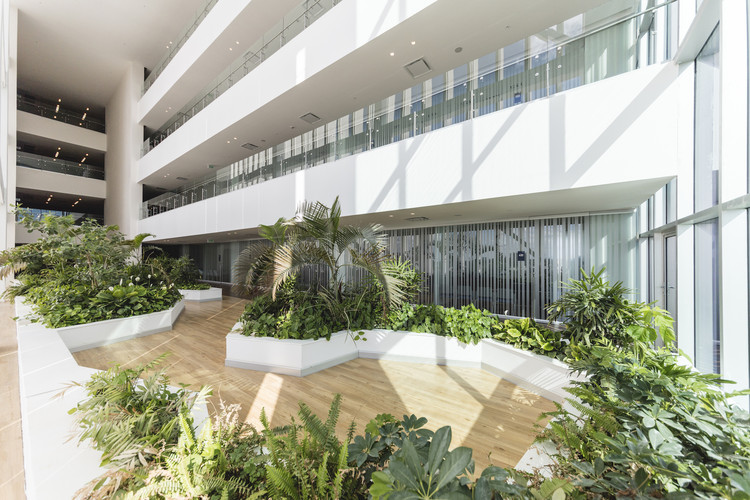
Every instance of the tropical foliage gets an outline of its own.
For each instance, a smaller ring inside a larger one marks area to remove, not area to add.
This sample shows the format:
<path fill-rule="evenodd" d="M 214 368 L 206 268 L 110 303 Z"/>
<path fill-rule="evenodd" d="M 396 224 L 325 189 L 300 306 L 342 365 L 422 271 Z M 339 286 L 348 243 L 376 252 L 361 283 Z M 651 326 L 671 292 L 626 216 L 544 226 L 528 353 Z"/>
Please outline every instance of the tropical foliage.
<path fill-rule="evenodd" d="M 82 384 L 72 384 L 84 389 L 88 396 L 69 412 L 74 415 L 80 428 L 80 441 L 90 440 L 93 447 L 103 453 L 102 465 L 112 464 L 119 467 L 132 468 L 157 456 L 162 447 L 176 444 L 180 433 L 178 422 L 181 414 L 188 414 L 195 405 L 203 402 L 210 391 L 205 388 L 196 393 L 180 388 L 170 387 L 168 378 L 163 370 L 158 370 L 142 379 L 144 373 L 153 370 L 162 361 L 163 356 L 147 364 L 128 369 L 117 365 L 105 371 L 95 373 L 90 380 Z"/>
<path fill-rule="evenodd" d="M 0 252 L 0 278 L 16 274 L 16 283 L 5 292 L 6 297 L 25 296 L 26 303 L 32 306 L 40 321 L 50 327 L 61 327 L 164 310 L 173 305 L 182 298 L 165 273 L 148 273 L 139 256 L 140 244 L 149 234 L 141 234 L 129 241 L 115 226 L 103 226 L 92 220 L 85 220 L 79 225 L 74 225 L 72 216 L 60 217 L 47 215 L 38 221 L 20 209 L 22 224 L 30 231 L 42 233 L 39 241 Z M 148 280 L 140 280 L 141 272 L 153 277 Z"/>
<path fill-rule="evenodd" d="M 325 308 L 332 327 L 342 324 L 353 330 L 362 320 L 351 316 L 362 312 L 363 306 L 378 309 L 383 316 L 392 307 L 409 298 L 419 284 L 419 279 L 411 269 L 402 262 L 390 258 L 386 251 L 386 239 L 381 227 L 375 223 L 362 227 L 342 224 L 341 207 L 337 197 L 330 208 L 319 202 L 303 204 L 295 218 L 281 219 L 271 226 L 261 226 L 260 234 L 265 240 L 252 245 L 241 252 L 233 267 L 233 279 L 236 290 L 251 296 L 268 296 L 274 304 L 265 301 L 251 307 L 244 318 L 261 321 L 257 326 L 263 332 L 271 332 L 273 321 L 285 323 L 284 316 L 303 317 L 310 306 Z M 364 277 L 358 285 L 346 284 L 345 279 L 347 271 L 359 273 Z M 304 333 L 299 338 L 306 338 L 311 335 L 328 336 L 332 330 L 328 328 L 318 334 Z M 294 290 L 305 293 L 309 297 L 301 298 Z M 273 315 L 265 317 L 254 315 L 256 313 Z M 306 283 L 302 283 L 302 276 L 306 276 Z"/>

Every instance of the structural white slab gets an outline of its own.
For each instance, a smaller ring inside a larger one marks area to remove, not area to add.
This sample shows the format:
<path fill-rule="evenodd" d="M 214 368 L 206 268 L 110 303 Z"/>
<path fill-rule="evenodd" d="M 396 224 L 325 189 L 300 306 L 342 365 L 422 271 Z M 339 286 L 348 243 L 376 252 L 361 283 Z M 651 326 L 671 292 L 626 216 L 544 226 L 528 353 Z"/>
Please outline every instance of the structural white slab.
<path fill-rule="evenodd" d="M 178 289 L 183 296 L 183 299 L 187 301 L 195 301 L 199 302 L 214 301 L 218 301 L 222 300 L 222 288 L 212 287 L 206 290 L 200 290 Z"/>

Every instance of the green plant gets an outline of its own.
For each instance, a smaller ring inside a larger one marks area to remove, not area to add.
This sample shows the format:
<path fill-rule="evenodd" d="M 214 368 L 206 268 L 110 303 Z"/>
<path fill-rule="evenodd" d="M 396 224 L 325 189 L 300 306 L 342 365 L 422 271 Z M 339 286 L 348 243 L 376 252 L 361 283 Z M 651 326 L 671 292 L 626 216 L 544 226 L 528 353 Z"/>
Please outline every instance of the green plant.
<path fill-rule="evenodd" d="M 153 369 L 162 361 L 163 356 L 147 364 L 131 369 L 122 368 L 117 365 L 105 371 L 93 374 L 90 380 L 82 384 L 73 383 L 85 390 L 88 397 L 68 412 L 74 415 L 80 429 L 79 441 L 91 440 L 93 447 L 103 453 L 102 465 L 133 468 L 158 456 L 161 448 L 175 446 L 179 435 L 178 421 L 181 413 L 189 414 L 194 405 L 202 403 L 211 392 L 205 387 L 196 393 L 183 388 L 175 389 L 169 386 L 169 380 L 162 369 L 141 380 L 143 373 Z"/>
<path fill-rule="evenodd" d="M 150 472 L 143 487 L 139 488 L 132 493 L 133 499 L 167 498 L 238 498 L 253 500 L 262 498 L 266 491 L 252 491 L 251 485 L 236 477 L 228 477 L 229 461 L 224 450 L 224 442 L 233 432 L 233 427 L 225 428 L 219 420 L 215 426 L 210 419 L 206 421 L 200 434 L 196 436 L 189 419 L 182 412 L 179 416 L 180 434 L 177 446 L 163 457 L 162 466 Z"/>
<path fill-rule="evenodd" d="M 579 492 L 613 499 L 625 492 L 636 498 L 750 498 L 750 482 L 746 480 L 750 465 L 750 414 L 728 403 L 733 394 L 722 391 L 719 385 L 728 383 L 714 374 L 701 374 L 684 365 L 667 349 L 630 350 L 601 346 L 585 347 L 585 356 L 573 363 L 573 369 L 587 373 L 588 381 L 574 383 L 570 391 L 575 398 L 568 401 L 572 408 L 570 412 L 560 407 L 551 414 L 553 422 L 540 439 L 551 439 L 560 449 L 555 475 L 567 478 Z"/>
<path fill-rule="evenodd" d="M 341 224 L 341 207 L 337 197 L 330 208 L 319 202 L 303 204 L 296 217 L 288 220 L 281 219 L 271 226 L 261 226 L 260 234 L 266 241 L 249 247 L 241 252 L 233 267 L 233 281 L 238 288 L 245 291 L 254 289 L 269 294 L 275 299 L 279 287 L 289 278 L 296 275 L 307 267 L 316 266 L 326 270 L 327 287 L 315 282 L 311 290 L 324 293 L 330 297 L 333 304 L 340 302 L 344 287 L 344 269 L 356 268 L 374 277 L 381 285 L 387 306 L 398 305 L 403 299 L 402 282 L 398 275 L 399 268 L 384 264 L 389 260 L 385 250 L 385 236 L 380 225 L 373 224 L 362 227 Z"/>
<path fill-rule="evenodd" d="M 335 435 L 335 428 L 340 411 L 341 396 L 337 394 L 333 399 L 326 421 L 321 421 L 304 403 L 300 403 L 299 417 L 303 425 L 296 424 L 293 420 L 291 425 L 280 430 L 271 429 L 264 411 L 260 414 L 268 449 L 268 462 L 266 466 L 267 484 L 270 495 L 275 499 L 319 499 L 364 498 L 364 485 L 357 482 L 354 476 L 347 468 L 347 447 L 353 433 L 353 422 L 346 442 L 341 443 Z"/>
<path fill-rule="evenodd" d="M 565 356 L 565 345 L 561 339 L 561 333 L 545 328 L 538 326 L 536 322 L 530 318 L 523 318 L 519 319 L 509 319 L 499 323 L 493 324 L 493 338 L 521 349 L 556 358 L 562 360 Z"/>
<path fill-rule="evenodd" d="M 466 473 L 473 474 L 472 450 L 463 446 L 448 452 L 451 439 L 451 428 L 446 426 L 436 431 L 429 445 L 426 459 L 420 457 L 414 444 L 408 439 L 404 440 L 399 454 L 393 456 L 385 470 L 374 472 L 372 486 L 370 492 L 374 500 L 392 498 L 413 498 L 426 499 L 449 498 L 472 498 L 471 490 L 466 484 L 461 482 L 458 476 Z"/>
<path fill-rule="evenodd" d="M 644 304 L 628 301 L 624 296 L 631 293 L 620 281 L 613 284 L 603 278 L 605 269 L 603 268 L 597 272 L 593 270 L 588 274 L 581 269 L 582 280 L 571 280 L 565 285 L 567 290 L 560 298 L 547 307 L 549 321 L 564 319 L 566 326 L 565 335 L 574 347 L 579 344 L 587 346 L 604 342 L 611 343 L 616 346 L 624 346 L 630 344 L 631 338 L 627 332 L 628 327 L 638 324 L 638 314 Z"/>
<path fill-rule="evenodd" d="M 387 325 L 390 329 L 408 331 L 433 333 L 439 335 L 455 337 L 462 342 L 477 344 L 481 339 L 492 337 L 491 328 L 498 320 L 486 310 L 481 310 L 470 304 L 457 309 L 434 305 L 422 305 L 402 304 L 401 308 L 392 310 L 388 316 Z"/>

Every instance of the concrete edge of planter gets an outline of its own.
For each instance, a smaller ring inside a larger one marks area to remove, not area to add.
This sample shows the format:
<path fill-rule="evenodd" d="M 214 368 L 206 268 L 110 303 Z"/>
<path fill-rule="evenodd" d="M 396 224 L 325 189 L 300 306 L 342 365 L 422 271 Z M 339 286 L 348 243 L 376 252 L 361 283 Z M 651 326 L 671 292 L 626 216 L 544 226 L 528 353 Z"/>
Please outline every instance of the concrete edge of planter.
<path fill-rule="evenodd" d="M 86 483 L 107 470 L 100 467 L 101 454 L 87 445 L 69 439 L 75 428 L 75 418 L 67 412 L 86 396 L 81 387 L 69 386 L 63 396 L 59 394 L 71 382 L 83 383 L 99 370 L 83 367 L 78 365 L 57 329 L 49 329 L 38 323 L 29 324 L 27 319 L 20 317 L 16 321 L 17 327 L 20 405 L 26 493 L 28 499 L 69 498 Z M 185 307 L 182 301 L 168 310 L 143 316 L 160 315 L 171 325 Z M 193 409 L 195 424 L 200 427 L 209 415 L 205 404 Z M 30 310 L 21 299 L 16 299 L 16 313 L 28 314 Z M 97 323 L 109 325 L 116 319 Z M 137 337 L 149 334 L 142 332 Z"/>
<path fill-rule="evenodd" d="M 184 300 L 189 301 L 201 302 L 214 301 L 221 301 L 223 297 L 223 289 L 216 287 L 212 287 L 206 290 L 199 290 L 179 289 L 179 291 L 183 296 Z"/>

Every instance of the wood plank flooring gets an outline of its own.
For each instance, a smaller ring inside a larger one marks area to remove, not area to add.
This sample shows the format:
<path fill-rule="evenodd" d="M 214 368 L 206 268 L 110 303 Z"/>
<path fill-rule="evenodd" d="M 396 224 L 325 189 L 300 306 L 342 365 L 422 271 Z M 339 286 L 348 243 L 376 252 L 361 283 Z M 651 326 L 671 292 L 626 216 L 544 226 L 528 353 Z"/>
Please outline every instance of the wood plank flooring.
<path fill-rule="evenodd" d="M 297 413 L 299 401 L 303 401 L 323 418 L 335 393 L 342 393 L 343 401 L 338 430 L 341 438 L 352 420 L 356 420 L 358 432 L 364 433 L 364 425 L 379 413 L 390 413 L 400 418 L 404 413 L 427 417 L 432 430 L 450 424 L 454 433 L 451 448 L 462 445 L 473 448 L 478 472 L 488 465 L 514 466 L 532 442 L 536 433 L 534 426 L 540 413 L 555 409 L 552 402 L 478 369 L 358 359 L 302 378 L 225 367 L 225 337 L 242 312 L 245 301 L 226 296 L 222 302 L 189 303 L 171 331 L 76 353 L 75 357 L 80 365 L 104 369 L 115 363 L 130 367 L 149 361 L 164 352 L 171 352 L 164 364 L 173 383 L 188 383 L 195 389 L 204 384 L 214 388 L 214 405 L 221 398 L 228 402 L 242 404 L 241 419 L 259 427 L 259 416 L 262 407 L 274 426 L 289 423 L 289 416 Z"/>
<path fill-rule="evenodd" d="M 16 500 L 25 498 L 22 441 L 19 392 L 19 373 L 15 322 L 11 319 L 14 315 L 14 309 L 11 303 L 3 301 L 0 305 L 0 378 L 2 382 L 0 386 L 0 499 Z"/>

